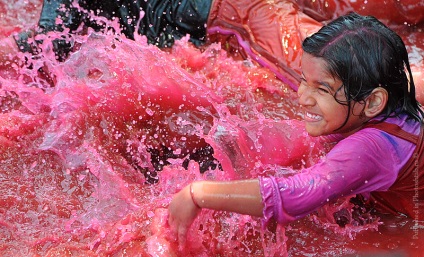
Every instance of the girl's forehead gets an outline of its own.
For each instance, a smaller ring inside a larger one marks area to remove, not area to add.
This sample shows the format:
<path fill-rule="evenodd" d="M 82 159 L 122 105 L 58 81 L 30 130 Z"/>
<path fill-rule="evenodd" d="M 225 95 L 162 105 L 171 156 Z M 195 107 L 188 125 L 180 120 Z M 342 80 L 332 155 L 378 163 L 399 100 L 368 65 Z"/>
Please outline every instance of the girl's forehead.
<path fill-rule="evenodd" d="M 335 78 L 330 72 L 328 68 L 328 62 L 324 59 L 319 57 L 315 57 L 309 54 L 303 54 L 301 63 L 302 69 L 302 73 L 306 80 L 307 79 L 315 80 L 318 79 L 330 79 L 334 80 Z"/>

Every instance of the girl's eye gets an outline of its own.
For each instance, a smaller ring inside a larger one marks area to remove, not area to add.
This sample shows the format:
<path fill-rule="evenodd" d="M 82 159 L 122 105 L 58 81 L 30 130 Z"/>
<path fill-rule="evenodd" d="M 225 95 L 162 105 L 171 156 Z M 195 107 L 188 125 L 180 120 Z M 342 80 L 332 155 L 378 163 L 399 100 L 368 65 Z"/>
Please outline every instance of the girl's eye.
<path fill-rule="evenodd" d="M 329 93 L 331 92 L 327 89 L 328 88 L 320 87 L 318 88 L 319 92 L 324 93 Z"/>

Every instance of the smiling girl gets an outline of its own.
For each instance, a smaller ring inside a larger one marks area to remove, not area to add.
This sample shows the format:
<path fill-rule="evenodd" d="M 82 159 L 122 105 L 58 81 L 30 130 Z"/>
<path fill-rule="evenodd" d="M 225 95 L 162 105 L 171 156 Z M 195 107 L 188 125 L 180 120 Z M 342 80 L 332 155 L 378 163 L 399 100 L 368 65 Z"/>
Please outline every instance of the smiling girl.
<path fill-rule="evenodd" d="M 347 196 L 362 195 L 376 203 L 382 210 L 406 215 L 422 220 L 424 217 L 416 217 L 414 211 L 417 204 L 422 206 L 424 197 L 423 127 L 422 123 L 423 111 L 415 97 L 415 88 L 405 46 L 402 40 L 397 34 L 373 17 L 351 13 L 335 20 L 322 28 L 316 33 L 305 39 L 303 43 L 302 78 L 298 93 L 306 130 L 310 136 L 337 139 L 338 143 L 332 148 L 330 152 L 315 165 L 303 169 L 289 177 L 260 177 L 256 179 L 221 182 L 211 181 L 199 181 L 191 183 L 175 195 L 169 207 L 169 223 L 180 239 L 184 241 L 187 230 L 202 208 L 234 212 L 262 217 L 265 223 L 273 219 L 280 223 L 285 224 L 305 216 L 330 201 Z"/>

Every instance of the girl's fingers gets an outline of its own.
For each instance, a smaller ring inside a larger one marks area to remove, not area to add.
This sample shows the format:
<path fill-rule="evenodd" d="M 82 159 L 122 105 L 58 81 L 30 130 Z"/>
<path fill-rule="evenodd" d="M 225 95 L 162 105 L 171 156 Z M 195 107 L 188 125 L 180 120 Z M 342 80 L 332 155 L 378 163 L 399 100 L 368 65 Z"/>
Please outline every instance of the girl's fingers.
<path fill-rule="evenodd" d="M 170 228 L 172 235 L 175 236 L 176 239 L 178 236 L 179 231 L 179 227 L 181 226 L 178 221 L 178 219 L 176 219 L 171 215 L 169 215 L 168 220 L 168 224 Z"/>
<path fill-rule="evenodd" d="M 172 216 L 170 212 L 168 215 L 168 224 L 171 229 L 172 231 L 173 229 L 174 220 L 173 215 Z"/>
<path fill-rule="evenodd" d="M 186 242 L 187 229 L 186 226 L 182 226 L 180 225 L 178 229 L 178 237 L 179 247 L 181 251 L 185 246 Z"/>

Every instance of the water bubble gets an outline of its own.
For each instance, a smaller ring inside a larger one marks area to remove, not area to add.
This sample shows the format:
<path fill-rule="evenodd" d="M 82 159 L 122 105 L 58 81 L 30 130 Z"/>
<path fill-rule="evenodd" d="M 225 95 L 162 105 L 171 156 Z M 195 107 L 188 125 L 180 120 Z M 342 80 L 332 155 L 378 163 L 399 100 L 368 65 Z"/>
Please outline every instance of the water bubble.
<path fill-rule="evenodd" d="M 146 113 L 151 116 L 155 115 L 154 114 L 154 111 L 152 109 L 148 108 L 146 108 Z"/>

